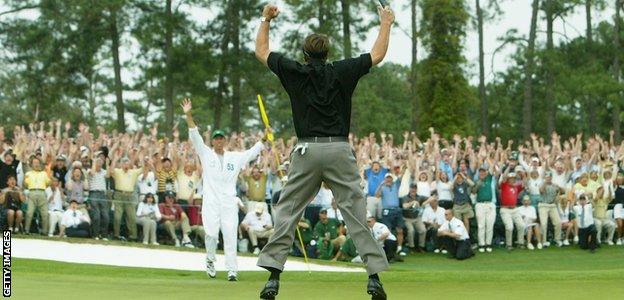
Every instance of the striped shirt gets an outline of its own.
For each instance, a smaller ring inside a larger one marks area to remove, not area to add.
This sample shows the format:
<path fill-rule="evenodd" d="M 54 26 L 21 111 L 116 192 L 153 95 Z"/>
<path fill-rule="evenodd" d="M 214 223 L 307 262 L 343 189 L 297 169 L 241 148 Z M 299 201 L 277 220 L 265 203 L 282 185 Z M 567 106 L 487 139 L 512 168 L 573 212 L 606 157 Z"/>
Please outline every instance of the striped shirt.
<path fill-rule="evenodd" d="M 102 169 L 100 171 L 96 171 L 92 172 L 90 177 L 89 178 L 89 186 L 91 191 L 106 191 L 106 170 Z"/>
<path fill-rule="evenodd" d="M 172 169 L 168 171 L 161 169 L 156 172 L 156 175 L 158 183 L 158 192 L 173 191 L 175 191 L 175 184 L 177 176 L 177 175 L 176 171 Z"/>

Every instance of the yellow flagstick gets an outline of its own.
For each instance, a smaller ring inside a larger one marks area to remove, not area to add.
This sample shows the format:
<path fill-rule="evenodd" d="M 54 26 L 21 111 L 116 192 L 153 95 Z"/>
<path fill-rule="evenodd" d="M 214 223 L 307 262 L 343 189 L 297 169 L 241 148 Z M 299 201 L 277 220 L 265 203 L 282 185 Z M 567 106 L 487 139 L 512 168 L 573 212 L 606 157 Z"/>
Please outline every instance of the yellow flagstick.
<path fill-rule="evenodd" d="M 262 120 L 264 124 L 266 129 L 270 128 L 269 120 L 267 115 L 265 109 L 261 95 L 257 95 L 258 104 Z M 304 243 L 303 242 L 302 236 L 298 226 L 296 228 L 297 235 L 301 246 L 301 250 L 303 253 L 305 262 L 308 268 L 308 271 L 311 275 L 311 270 Z M 280 159 L 278 154 L 275 150 L 275 146 L 273 133 L 269 131 L 267 134 L 267 138 L 270 142 L 274 153 L 277 165 L 280 165 Z M 279 171 L 278 176 L 282 177 L 281 171 Z"/>

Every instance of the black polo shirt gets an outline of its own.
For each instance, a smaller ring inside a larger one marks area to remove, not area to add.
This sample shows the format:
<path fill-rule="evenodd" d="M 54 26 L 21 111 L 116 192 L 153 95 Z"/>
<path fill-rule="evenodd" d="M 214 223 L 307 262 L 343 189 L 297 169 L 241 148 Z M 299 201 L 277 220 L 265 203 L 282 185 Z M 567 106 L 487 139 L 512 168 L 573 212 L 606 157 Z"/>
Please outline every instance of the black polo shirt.
<path fill-rule="evenodd" d="M 0 189 L 3 189 L 7 187 L 7 181 L 9 176 L 17 176 L 17 168 L 19 165 L 19 160 L 14 159 L 11 165 L 7 165 L 7 164 L 0 160 Z"/>
<path fill-rule="evenodd" d="M 268 59 L 268 66 L 278 77 L 290 98 L 296 135 L 300 137 L 348 136 L 350 127 L 351 105 L 351 98 L 359 79 L 368 72 L 372 65 L 371 54 L 363 54 L 358 57 L 327 63 L 314 60 L 307 64 L 302 64 L 287 58 L 280 53 L 270 52 Z"/>

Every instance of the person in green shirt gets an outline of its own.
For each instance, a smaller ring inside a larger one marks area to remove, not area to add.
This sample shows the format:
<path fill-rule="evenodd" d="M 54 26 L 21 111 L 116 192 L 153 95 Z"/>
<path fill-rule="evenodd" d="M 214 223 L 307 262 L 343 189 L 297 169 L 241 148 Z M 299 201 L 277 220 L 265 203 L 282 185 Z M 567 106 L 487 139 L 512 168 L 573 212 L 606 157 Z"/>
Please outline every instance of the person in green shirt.
<path fill-rule="evenodd" d="M 346 237 L 342 235 L 339 229 L 340 225 L 337 220 L 328 218 L 326 209 L 322 209 L 319 214 L 319 221 L 314 228 L 314 238 L 317 244 L 317 250 L 321 259 L 333 259 L 335 252 L 346 242 Z"/>
<path fill-rule="evenodd" d="M 359 255 L 357 250 L 353 241 L 349 235 L 348 236 L 347 234 L 345 243 L 341 246 L 336 255 L 334 256 L 333 261 L 342 261 L 361 262 L 361 258 L 359 258 Z"/>
<path fill-rule="evenodd" d="M 313 229 L 311 225 L 309 220 L 302 216 L 300 220 L 297 225 L 302 238 L 306 253 L 309 258 L 316 258 L 316 243 L 314 240 L 314 236 Z M 298 238 L 296 238 L 293 243 L 294 247 L 293 246 L 293 251 L 295 256 L 303 256 L 303 250 L 301 246 L 300 242 Z M 296 231 L 295 233 L 296 237 L 297 235 Z"/>
<path fill-rule="evenodd" d="M 483 166 L 479 168 L 478 179 L 474 187 L 474 191 L 476 192 L 476 201 L 475 208 L 478 231 L 478 237 L 479 253 L 492 252 L 492 242 L 494 225 L 496 218 L 496 197 L 494 191 L 493 180 L 494 180 L 492 164 L 488 164 L 491 166 L 487 169 Z"/>

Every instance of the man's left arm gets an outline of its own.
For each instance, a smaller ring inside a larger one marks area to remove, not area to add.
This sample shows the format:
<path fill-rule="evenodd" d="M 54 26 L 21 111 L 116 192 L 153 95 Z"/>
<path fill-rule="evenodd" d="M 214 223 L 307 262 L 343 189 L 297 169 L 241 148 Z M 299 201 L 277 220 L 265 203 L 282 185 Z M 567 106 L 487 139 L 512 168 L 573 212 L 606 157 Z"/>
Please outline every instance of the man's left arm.
<path fill-rule="evenodd" d="M 270 53 L 269 42 L 269 37 L 270 21 L 278 16 L 280 12 L 277 6 L 271 5 L 266 5 L 262 13 L 263 18 L 258 29 L 255 45 L 255 52 L 256 58 L 266 66 L 268 66 L 268 58 Z"/>

